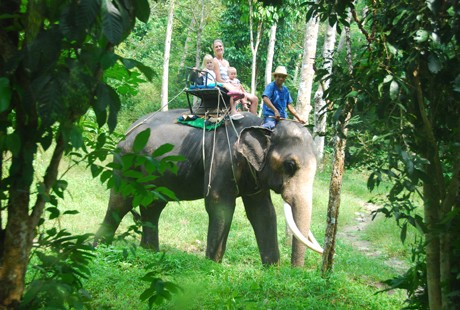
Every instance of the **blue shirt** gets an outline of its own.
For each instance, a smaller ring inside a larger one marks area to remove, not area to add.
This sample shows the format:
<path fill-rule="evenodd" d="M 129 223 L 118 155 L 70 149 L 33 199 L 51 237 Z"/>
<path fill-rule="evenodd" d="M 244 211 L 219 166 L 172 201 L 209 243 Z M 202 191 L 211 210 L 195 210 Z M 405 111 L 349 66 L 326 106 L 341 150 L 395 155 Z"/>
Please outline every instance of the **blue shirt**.
<path fill-rule="evenodd" d="M 271 83 L 267 85 L 262 95 L 262 99 L 265 96 L 269 98 L 272 103 L 279 112 L 281 118 L 287 118 L 287 113 L 286 111 L 287 105 L 292 103 L 293 101 L 288 89 L 288 88 L 283 85 L 281 91 L 278 87 L 275 82 L 271 82 Z M 274 116 L 275 114 L 273 110 L 269 108 L 264 104 L 263 107 L 263 116 Z"/>

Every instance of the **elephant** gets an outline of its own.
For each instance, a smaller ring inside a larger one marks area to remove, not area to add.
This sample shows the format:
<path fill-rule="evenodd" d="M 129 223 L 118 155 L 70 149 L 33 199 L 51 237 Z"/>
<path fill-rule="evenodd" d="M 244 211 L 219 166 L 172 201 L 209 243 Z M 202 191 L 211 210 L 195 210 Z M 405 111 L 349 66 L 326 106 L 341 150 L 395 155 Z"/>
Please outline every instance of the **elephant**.
<path fill-rule="evenodd" d="M 158 112 L 142 117 L 131 126 L 126 137 L 118 146 L 122 154 L 132 152 L 134 138 L 139 133 L 150 127 L 150 136 L 143 152 L 150 154 L 161 145 L 167 143 L 174 145 L 173 150 L 165 155 L 181 155 L 185 160 L 178 162 L 177 174 L 167 173 L 151 181 L 158 186 L 163 186 L 172 190 L 180 201 L 203 199 L 209 220 L 207 238 L 206 257 L 220 263 L 224 255 L 237 197 L 241 197 L 248 218 L 253 228 L 263 265 L 268 265 L 281 263 L 277 233 L 277 220 L 275 210 L 271 197 L 271 190 L 282 196 L 287 214 L 287 221 L 296 238 L 293 238 L 291 262 L 292 266 L 303 266 L 306 246 L 319 253 L 324 251 L 310 232 L 313 183 L 316 170 L 316 158 L 313 140 L 309 130 L 301 124 L 291 120 L 281 120 L 272 131 L 261 127 L 262 119 L 245 111 L 243 119 L 236 121 L 227 118 L 217 130 L 209 131 L 185 125 L 177 122 L 179 117 L 188 113 L 184 108 L 162 112 Z M 105 217 L 95 236 L 95 243 L 111 241 L 122 218 L 132 210 L 132 198 L 123 196 L 112 189 Z M 143 227 L 141 246 L 159 251 L 158 224 L 160 215 L 168 201 L 156 200 L 150 205 L 139 209 L 142 221 L 151 223 Z"/>

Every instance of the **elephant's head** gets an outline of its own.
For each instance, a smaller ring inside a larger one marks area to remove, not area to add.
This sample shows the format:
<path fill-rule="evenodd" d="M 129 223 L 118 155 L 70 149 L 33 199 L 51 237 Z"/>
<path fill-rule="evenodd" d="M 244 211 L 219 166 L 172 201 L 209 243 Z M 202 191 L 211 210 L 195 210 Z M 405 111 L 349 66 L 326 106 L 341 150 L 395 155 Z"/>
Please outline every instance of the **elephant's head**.
<path fill-rule="evenodd" d="M 296 237 L 293 241 L 293 249 L 291 261 L 293 265 L 303 265 L 306 246 L 319 253 L 323 251 L 321 247 L 310 232 L 310 227 L 312 211 L 312 197 L 313 183 L 316 170 L 316 158 L 313 139 L 307 128 L 297 123 L 288 120 L 279 122 L 273 131 L 260 127 L 252 127 L 244 129 L 241 133 L 237 146 L 237 150 L 258 173 L 261 187 L 269 188 L 281 195 L 287 205 L 285 209 L 286 219 L 291 229 Z"/>

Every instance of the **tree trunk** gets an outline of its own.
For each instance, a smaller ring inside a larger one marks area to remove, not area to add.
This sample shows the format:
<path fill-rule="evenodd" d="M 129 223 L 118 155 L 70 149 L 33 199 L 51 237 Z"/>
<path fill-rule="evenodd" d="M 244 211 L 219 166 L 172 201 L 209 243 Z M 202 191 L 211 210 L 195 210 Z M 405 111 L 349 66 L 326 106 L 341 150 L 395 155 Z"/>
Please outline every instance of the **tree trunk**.
<path fill-rule="evenodd" d="M 327 225 L 325 235 L 323 258 L 321 271 L 324 278 L 332 269 L 334 261 L 335 248 L 339 211 L 341 200 L 341 191 L 344 168 L 344 164 L 346 141 L 346 136 L 347 131 L 345 122 L 344 124 L 339 124 L 336 133 L 334 147 L 334 156 L 330 182 L 328 207 L 327 216 Z M 339 132 L 344 129 L 344 136 L 340 136 Z"/>
<path fill-rule="evenodd" d="M 324 151 L 324 143 L 325 139 L 324 137 L 326 130 L 326 119 L 327 115 L 326 102 L 323 98 L 324 91 L 328 89 L 330 82 L 330 77 L 327 79 L 320 82 L 314 98 L 315 105 L 314 122 L 315 143 L 317 148 L 318 162 L 321 170 L 322 170 Z M 324 63 L 322 68 L 330 74 L 332 72 L 333 58 L 333 53 L 335 44 L 336 30 L 336 23 L 332 27 L 328 24 L 324 43 L 323 54 Z"/>
<path fill-rule="evenodd" d="M 334 151 L 334 156 L 329 193 L 329 197 L 327 217 L 327 223 L 324 248 L 322 266 L 322 276 L 325 277 L 333 268 L 335 249 L 336 237 L 338 222 L 339 211 L 341 199 L 341 192 L 344 169 L 345 153 L 347 134 L 348 130 L 347 127 L 350 120 L 355 102 L 355 98 L 349 98 L 344 107 L 342 113 L 342 117 L 340 117 L 336 124 Z M 353 73 L 353 66 L 352 62 L 350 29 L 346 27 L 347 37 L 347 60 L 349 67 L 350 78 Z"/>
<path fill-rule="evenodd" d="M 456 237 L 453 233 L 454 227 L 458 227 L 460 224 L 458 221 L 453 220 L 453 221 L 449 228 L 445 230 L 441 236 L 440 249 L 440 275 L 441 283 L 445 283 L 441 290 L 443 308 L 450 309 L 454 306 L 448 294 L 454 290 L 456 279 L 456 275 L 452 270 L 455 263 L 453 258 L 454 254 L 454 238 Z M 449 186 L 446 190 L 446 194 L 442 206 L 442 214 L 448 214 L 451 210 L 454 214 L 460 211 L 460 162 L 458 161 L 454 164 L 452 176 Z M 460 146 L 460 126 L 457 126 L 457 135 L 455 143 Z"/>
<path fill-rule="evenodd" d="M 193 17 L 191 20 L 188 31 L 187 30 L 187 35 L 186 39 L 184 43 L 183 51 L 181 59 L 179 66 L 179 76 L 183 76 L 182 75 L 184 72 L 185 64 L 188 52 L 189 46 L 189 44 L 191 40 L 192 29 L 194 28 L 196 23 L 196 19 Z"/>
<path fill-rule="evenodd" d="M 346 39 L 346 33 L 345 29 L 342 29 L 337 47 L 337 52 L 343 51 L 342 50 L 345 45 Z M 349 16 L 351 16 L 350 13 Z"/>
<path fill-rule="evenodd" d="M 277 24 L 275 23 L 271 26 L 270 30 L 269 39 L 269 43 L 267 53 L 267 57 L 265 75 L 265 85 L 267 85 L 271 82 L 272 78 L 271 74 L 272 74 L 274 51 L 276 39 Z"/>
<path fill-rule="evenodd" d="M 31 214 L 29 216 L 30 189 L 33 171 L 33 157 L 27 155 L 36 153 L 36 137 L 31 137 L 24 145 L 20 152 L 19 156 L 13 158 L 11 171 L 15 171 L 15 173 L 9 173 L 12 178 L 12 188 L 9 192 L 10 199 L 8 205 L 8 221 L 5 230 L 5 238 L 1 246 L 3 260 L 1 261 L 0 270 L 0 309 L 5 308 L 18 308 L 25 286 L 25 276 L 35 231 L 42 216 L 46 200 L 45 197 L 49 195 L 52 187 L 57 180 L 58 168 L 65 149 L 65 143 L 61 135 L 58 136 L 55 149 L 49 165 L 46 171 L 43 183 L 43 193 L 39 194 Z M 24 126 L 24 130 L 31 131 L 32 126 Z M 18 117 L 19 122 L 22 118 Z"/>
<path fill-rule="evenodd" d="M 312 18 L 307 22 L 306 26 L 304 42 L 304 50 L 300 80 L 296 108 L 299 114 L 308 122 L 310 111 L 312 110 L 311 99 L 312 88 L 314 76 L 314 65 L 316 52 L 317 40 L 319 25 L 319 21 L 316 16 L 312 16 Z"/>
<path fill-rule="evenodd" d="M 298 58 L 295 63 L 295 67 L 293 75 L 293 83 L 294 85 L 298 83 L 300 67 L 302 63 L 302 54 L 299 54 Z"/>
<path fill-rule="evenodd" d="M 441 193 L 444 186 L 444 181 L 443 176 L 436 139 L 430 121 L 426 112 L 425 101 L 419 75 L 420 73 L 418 69 L 413 71 L 414 84 L 418 105 L 415 109 L 418 114 L 418 118 L 421 122 L 421 130 L 423 138 L 419 140 L 419 147 L 421 155 L 427 159 L 428 163 L 426 167 L 426 171 L 428 175 L 427 180 L 423 183 L 424 203 L 424 218 L 427 230 L 425 234 L 426 250 L 426 260 L 428 293 L 429 309 L 443 309 L 442 301 L 441 276 L 441 251 L 440 235 L 436 227 L 446 214 L 442 214 L 441 205 L 440 203 L 443 198 Z"/>
<path fill-rule="evenodd" d="M 250 22 L 250 40 L 252 55 L 252 59 L 251 82 L 251 94 L 255 95 L 256 89 L 256 63 L 257 53 L 261 38 L 262 32 L 262 28 L 263 22 L 261 18 L 258 22 L 257 31 L 257 35 L 255 40 L 254 42 L 253 27 L 253 4 L 252 0 L 248 0 L 250 12 L 249 18 Z"/>
<path fill-rule="evenodd" d="M 8 204 L 8 210 L 9 216 L 15 216 L 7 222 L 5 232 L 5 239 L 2 245 L 3 258 L 0 269 L 0 309 L 15 308 L 19 305 L 24 289 L 24 279 L 30 253 L 33 235 L 33 228 L 29 225 L 28 212 L 28 194 L 24 193 L 11 198 L 10 206 Z"/>
<path fill-rule="evenodd" d="M 202 0 L 200 1 L 201 9 L 199 26 L 197 32 L 196 52 L 196 56 L 195 67 L 200 68 L 201 62 L 202 57 L 201 56 L 202 34 L 204 28 L 205 18 L 204 19 L 205 13 L 205 2 L 206 1 Z"/>
<path fill-rule="evenodd" d="M 169 69 L 170 51 L 171 47 L 172 29 L 173 24 L 174 6 L 174 0 L 170 0 L 168 18 L 166 34 L 165 39 L 164 60 L 163 69 L 162 86 L 161 97 L 161 111 L 168 111 L 168 94 L 169 82 L 168 84 L 169 76 Z"/>

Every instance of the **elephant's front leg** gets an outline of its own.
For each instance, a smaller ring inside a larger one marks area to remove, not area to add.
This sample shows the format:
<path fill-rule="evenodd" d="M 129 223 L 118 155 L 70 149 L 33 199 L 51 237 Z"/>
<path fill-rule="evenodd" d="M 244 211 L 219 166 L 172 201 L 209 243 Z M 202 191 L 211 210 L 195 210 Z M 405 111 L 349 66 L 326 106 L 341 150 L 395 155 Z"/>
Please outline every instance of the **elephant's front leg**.
<path fill-rule="evenodd" d="M 277 226 L 276 213 L 269 192 L 264 191 L 256 195 L 242 197 L 244 203 L 247 216 L 250 221 L 255 233 L 256 238 L 259 249 L 262 262 L 265 265 L 279 264 L 280 257 L 277 234 Z"/>
<path fill-rule="evenodd" d="M 124 198 L 121 194 L 117 193 L 112 188 L 110 195 L 109 204 L 103 222 L 97 232 L 96 232 L 93 244 L 95 247 L 100 242 L 106 243 L 110 243 L 113 241 L 115 233 L 120 223 L 123 218 L 132 208 L 132 198 Z"/>
<path fill-rule="evenodd" d="M 235 197 L 224 197 L 215 192 L 212 192 L 205 198 L 206 210 L 208 214 L 209 222 L 207 240 L 207 244 L 206 257 L 207 257 L 217 262 L 221 262 L 225 252 L 227 240 L 233 216 L 235 208 Z"/>

